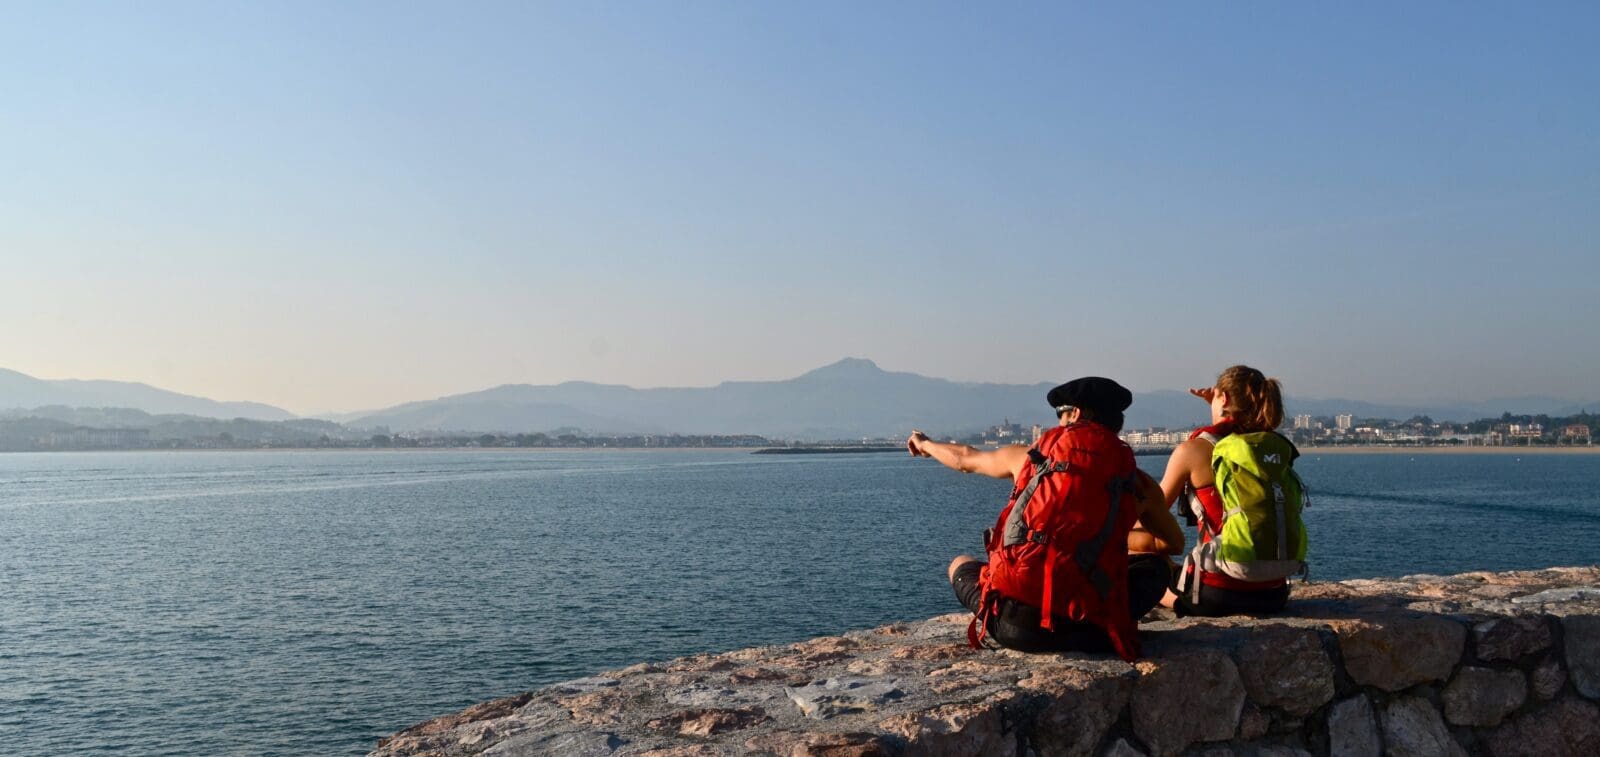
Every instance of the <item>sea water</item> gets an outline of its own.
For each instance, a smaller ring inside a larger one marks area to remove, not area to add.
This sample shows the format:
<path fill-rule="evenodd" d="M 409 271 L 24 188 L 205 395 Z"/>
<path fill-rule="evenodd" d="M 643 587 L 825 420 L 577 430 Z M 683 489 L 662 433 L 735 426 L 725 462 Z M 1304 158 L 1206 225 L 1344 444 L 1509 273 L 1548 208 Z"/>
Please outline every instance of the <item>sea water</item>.
<path fill-rule="evenodd" d="M 0 455 L 0 743 L 8 753 L 269 754 L 362 753 L 381 735 L 482 700 L 641 661 L 795 640 L 959 610 L 943 577 L 950 556 L 974 551 L 1008 493 L 1008 482 L 961 475 L 904 455 L 754 456 L 743 451 L 490 451 L 61 453 Z M 1310 526 L 1313 579 L 1547 567 L 1600 561 L 1600 455 L 1320 455 L 1310 449 L 1298 465 L 1311 490 Z M 1140 465 L 1159 477 L 1165 458 L 1142 457 Z"/>

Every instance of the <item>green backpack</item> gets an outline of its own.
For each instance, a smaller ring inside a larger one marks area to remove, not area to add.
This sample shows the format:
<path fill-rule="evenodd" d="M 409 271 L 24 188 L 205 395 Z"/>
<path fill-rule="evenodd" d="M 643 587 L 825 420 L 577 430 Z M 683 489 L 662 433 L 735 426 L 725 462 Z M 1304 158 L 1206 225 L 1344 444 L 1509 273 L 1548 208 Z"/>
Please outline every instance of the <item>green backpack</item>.
<path fill-rule="evenodd" d="M 1224 508 L 1221 532 L 1198 545 L 1190 557 L 1202 571 L 1226 575 L 1239 580 L 1257 582 L 1281 579 L 1306 571 L 1307 535 L 1301 512 L 1309 503 L 1303 483 L 1291 466 L 1300 453 L 1288 439 L 1274 432 L 1233 433 L 1215 441 L 1211 461 L 1216 489 Z M 1200 529 L 1210 531 L 1204 518 L 1200 518 Z M 1199 580 L 1193 586 L 1198 600 Z"/>

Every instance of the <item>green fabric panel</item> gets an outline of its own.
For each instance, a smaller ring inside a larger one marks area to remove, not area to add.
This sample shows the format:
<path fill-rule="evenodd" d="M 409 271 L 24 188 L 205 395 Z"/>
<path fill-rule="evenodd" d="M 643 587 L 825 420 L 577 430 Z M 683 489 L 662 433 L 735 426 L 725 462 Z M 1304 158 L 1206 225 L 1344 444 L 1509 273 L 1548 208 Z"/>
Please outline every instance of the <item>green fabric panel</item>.
<path fill-rule="evenodd" d="M 1241 501 L 1259 500 L 1262 490 L 1260 479 L 1229 461 L 1225 461 L 1215 470 L 1218 490 L 1221 494 L 1226 515 L 1219 540 L 1217 559 L 1229 562 L 1248 562 L 1257 559 L 1258 544 L 1256 531 L 1251 528 L 1252 524 L 1261 522 L 1260 513 L 1252 514 L 1248 508 L 1241 509 Z"/>
<path fill-rule="evenodd" d="M 1296 452 L 1289 441 L 1273 431 L 1231 435 L 1215 443 L 1212 462 L 1217 487 L 1227 514 L 1219 540 L 1217 559 L 1237 563 L 1278 559 L 1278 536 L 1274 482 L 1283 488 L 1285 532 L 1288 543 L 1284 545 L 1286 559 L 1304 560 L 1307 549 L 1307 536 L 1302 518 L 1303 492 L 1297 476 L 1292 473 L 1292 462 Z"/>

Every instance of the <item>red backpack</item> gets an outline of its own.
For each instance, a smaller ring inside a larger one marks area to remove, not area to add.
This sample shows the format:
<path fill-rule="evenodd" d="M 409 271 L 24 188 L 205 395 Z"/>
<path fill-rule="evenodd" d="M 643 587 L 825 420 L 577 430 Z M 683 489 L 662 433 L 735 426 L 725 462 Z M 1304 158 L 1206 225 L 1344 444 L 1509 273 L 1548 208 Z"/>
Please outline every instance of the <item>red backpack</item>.
<path fill-rule="evenodd" d="M 1129 661 L 1140 655 L 1135 621 L 1129 616 L 1126 539 L 1138 516 L 1134 497 L 1136 468 L 1132 450 L 1107 428 L 1097 423 L 1082 422 L 1048 430 L 1030 451 L 1009 502 L 985 540 L 990 563 L 980 572 L 981 605 L 969 628 L 969 642 L 979 647 L 1000 596 L 1039 608 L 1042 628 L 1053 631 L 1053 617 L 1091 623 L 1105 631 L 1119 655 Z"/>

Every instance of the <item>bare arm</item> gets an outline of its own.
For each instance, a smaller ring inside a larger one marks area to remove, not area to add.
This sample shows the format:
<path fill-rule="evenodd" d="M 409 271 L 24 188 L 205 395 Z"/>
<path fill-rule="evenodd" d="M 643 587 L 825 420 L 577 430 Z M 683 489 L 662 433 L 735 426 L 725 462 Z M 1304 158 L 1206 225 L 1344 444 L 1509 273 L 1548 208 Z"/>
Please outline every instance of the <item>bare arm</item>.
<path fill-rule="evenodd" d="M 1170 457 L 1160 485 L 1165 506 L 1169 508 L 1183 493 L 1186 485 L 1192 482 L 1196 469 L 1203 469 L 1209 475 L 1211 444 L 1203 439 L 1191 439 L 1179 445 Z"/>
<path fill-rule="evenodd" d="M 991 450 L 979 450 L 971 446 L 933 441 L 920 431 L 914 431 L 907 440 L 907 448 L 911 455 L 921 457 L 931 457 L 945 466 L 964 473 L 976 473 L 991 477 L 1012 479 L 1021 471 L 1027 459 L 1027 447 L 1020 445 L 1010 445 Z"/>
<path fill-rule="evenodd" d="M 1129 552 L 1149 552 L 1175 555 L 1184 552 L 1185 538 L 1176 520 L 1168 509 L 1168 504 L 1163 495 L 1163 489 L 1150 477 L 1139 470 L 1138 475 L 1138 487 L 1135 495 L 1139 512 L 1137 528 L 1130 532 L 1128 544 Z"/>

